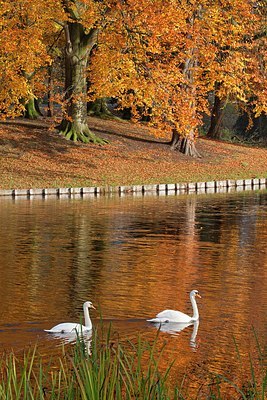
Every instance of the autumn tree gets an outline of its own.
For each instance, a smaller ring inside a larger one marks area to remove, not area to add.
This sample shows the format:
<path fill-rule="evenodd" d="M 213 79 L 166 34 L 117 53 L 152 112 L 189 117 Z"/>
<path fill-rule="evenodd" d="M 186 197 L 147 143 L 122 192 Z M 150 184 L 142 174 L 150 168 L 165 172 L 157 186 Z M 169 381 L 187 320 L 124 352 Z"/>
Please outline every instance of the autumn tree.
<path fill-rule="evenodd" d="M 216 30 L 221 33 L 214 38 L 214 42 L 216 46 L 215 51 L 216 56 L 213 61 L 212 65 L 211 78 L 214 82 L 214 100 L 211 112 L 211 123 L 207 136 L 214 138 L 219 138 L 221 122 L 224 108 L 227 102 L 236 103 L 239 107 L 243 109 L 250 103 L 252 98 L 257 96 L 256 106 L 254 110 L 257 113 L 257 107 L 262 108 L 265 100 L 259 98 L 261 90 L 259 91 L 259 86 L 263 89 L 264 85 L 262 85 L 265 79 L 263 72 L 262 58 L 264 53 L 263 49 L 266 48 L 266 41 L 264 46 L 259 47 L 259 41 L 255 36 L 257 32 L 262 31 L 261 26 L 263 22 L 262 13 L 263 9 L 257 1 L 253 2 L 245 1 L 222 1 L 220 5 L 220 18 L 217 23 L 222 27 Z M 214 20 L 214 14 L 210 15 Z"/>
<path fill-rule="evenodd" d="M 67 1 L 62 1 L 63 8 L 65 15 L 65 21 L 60 22 L 64 29 L 66 46 L 65 47 L 65 103 L 63 107 L 64 116 L 59 128 L 60 133 L 66 136 L 66 138 L 74 141 L 79 140 L 83 142 L 104 143 L 104 141 L 92 133 L 89 129 L 87 121 L 87 71 L 89 58 L 93 48 L 96 47 L 98 31 L 101 25 L 102 18 L 102 14 L 105 14 L 106 10 L 105 2 L 89 0 L 87 1 Z"/>
<path fill-rule="evenodd" d="M 205 98 L 207 94 L 207 88 L 204 83 L 203 72 L 198 66 L 200 49 L 203 44 L 200 34 L 201 8 L 197 3 L 176 1 L 139 1 L 138 3 L 131 1 L 118 5 L 116 21 L 99 36 L 98 50 L 95 55 L 91 70 L 95 92 L 103 96 L 114 96 L 118 98 L 122 107 L 131 107 L 134 120 L 138 118 L 141 110 L 143 114 L 149 114 L 151 124 L 158 129 L 160 135 L 169 136 L 173 133 L 172 147 L 194 156 L 198 155 L 195 145 L 196 129 L 202 118 L 202 113 L 205 109 Z M 96 68 L 102 59 L 101 69 Z"/>
<path fill-rule="evenodd" d="M 35 111 L 34 106 L 35 92 L 41 91 L 44 87 L 44 68 L 51 62 L 51 58 L 47 51 L 46 43 L 44 38 L 44 34 L 48 29 L 51 33 L 54 29 L 54 24 L 51 20 L 51 13 L 54 12 L 54 1 L 41 1 L 20 0 L 13 2 L 5 0 L 0 2 L 0 77 L 1 81 L 0 90 L 0 106 L 2 113 L 2 117 L 11 117 L 22 114 L 28 106 L 28 112 L 34 116 Z"/>
<path fill-rule="evenodd" d="M 106 8 L 104 2 L 91 0 L 83 1 L 38 1 L 20 0 L 16 2 L 4 1 L 0 3 L 1 22 L 0 41 L 0 61 L 2 86 L 0 90 L 0 98 L 1 108 L 5 117 L 18 115 L 25 111 L 33 118 L 37 116 L 35 107 L 35 91 L 41 92 L 40 84 L 44 92 L 44 86 L 46 82 L 46 77 L 45 73 L 52 62 L 51 45 L 54 39 L 46 33 L 54 31 L 56 37 L 58 32 L 64 32 L 65 38 L 65 81 L 64 102 L 61 102 L 63 113 L 63 119 L 60 125 L 60 132 L 70 139 L 86 142 L 90 141 L 104 143 L 90 132 L 86 121 L 87 115 L 87 65 L 91 50 L 96 44 L 98 28 Z"/>

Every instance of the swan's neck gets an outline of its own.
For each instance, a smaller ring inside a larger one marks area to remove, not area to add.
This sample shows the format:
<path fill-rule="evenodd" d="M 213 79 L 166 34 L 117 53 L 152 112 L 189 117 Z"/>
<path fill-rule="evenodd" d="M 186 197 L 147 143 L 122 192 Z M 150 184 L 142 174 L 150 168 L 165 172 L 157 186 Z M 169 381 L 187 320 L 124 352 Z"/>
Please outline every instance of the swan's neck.
<path fill-rule="evenodd" d="M 91 329 L 92 328 L 92 324 L 89 313 L 89 308 L 85 305 L 84 304 L 83 309 L 84 313 L 85 325 L 88 329 Z"/>
<path fill-rule="evenodd" d="M 193 311 L 193 313 L 192 320 L 197 321 L 199 318 L 199 314 L 197 305 L 196 300 L 194 296 L 193 297 L 192 295 L 191 300 Z"/>

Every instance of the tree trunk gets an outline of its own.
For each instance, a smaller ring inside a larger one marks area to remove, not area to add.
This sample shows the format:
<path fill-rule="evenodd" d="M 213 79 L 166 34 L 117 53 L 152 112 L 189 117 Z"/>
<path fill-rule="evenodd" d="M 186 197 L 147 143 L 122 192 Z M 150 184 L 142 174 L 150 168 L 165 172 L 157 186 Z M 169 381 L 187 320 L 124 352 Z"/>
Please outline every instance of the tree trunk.
<path fill-rule="evenodd" d="M 185 137 L 179 134 L 177 130 L 173 128 L 172 134 L 172 138 L 170 143 L 171 147 L 171 150 L 176 150 L 188 156 L 194 157 L 201 158 L 201 156 L 198 152 L 195 145 L 195 137 L 194 132 L 192 129 L 191 135 L 189 135 Z"/>
<path fill-rule="evenodd" d="M 49 117 L 53 117 L 54 113 L 54 107 L 52 97 L 53 99 L 53 76 L 52 78 L 53 69 L 52 65 L 48 67 L 48 93 L 47 91 L 48 103 L 47 116 Z"/>
<path fill-rule="evenodd" d="M 105 119 L 106 118 L 116 118 L 108 108 L 107 103 L 107 98 L 100 98 L 88 103 L 87 108 L 88 114 L 91 115 Z"/>
<path fill-rule="evenodd" d="M 208 137 L 215 139 L 219 139 L 220 137 L 220 131 L 223 115 L 223 111 L 225 103 L 226 102 L 221 99 L 220 99 L 216 93 L 219 88 L 220 84 L 216 82 L 215 87 L 215 95 L 213 107 L 211 117 L 211 121 L 207 136 Z"/>
<path fill-rule="evenodd" d="M 183 86 L 185 101 L 187 105 L 188 114 L 192 117 L 192 124 L 185 127 L 185 133 L 179 133 L 175 127 L 172 131 L 171 148 L 173 150 L 177 150 L 182 153 L 188 156 L 202 158 L 196 149 L 195 140 L 196 142 L 197 132 L 195 125 L 194 127 L 193 121 L 196 115 L 196 98 L 195 69 L 198 65 L 198 61 L 196 48 L 193 47 L 188 50 L 187 58 L 184 63 L 183 68 L 183 73 L 185 80 Z M 189 23 L 193 28 L 196 18 L 200 18 L 202 11 L 202 7 L 201 4 L 188 20 Z M 191 33 L 189 33 L 187 38 L 191 39 Z"/>
<path fill-rule="evenodd" d="M 25 105 L 25 118 L 30 119 L 37 119 L 42 115 L 40 109 L 39 110 L 39 105 L 37 101 L 34 97 L 35 96 L 31 96 L 28 101 Z"/>
<path fill-rule="evenodd" d="M 97 30 L 93 29 L 88 33 L 86 33 L 82 25 L 77 22 L 68 22 L 65 26 L 66 44 L 65 67 L 65 95 L 66 105 L 64 118 L 58 128 L 61 134 L 65 136 L 68 140 L 79 141 L 86 143 L 92 142 L 94 143 L 103 144 L 107 142 L 99 138 L 90 131 L 87 121 L 87 87 L 86 76 L 88 59 L 91 51 L 96 42 Z"/>

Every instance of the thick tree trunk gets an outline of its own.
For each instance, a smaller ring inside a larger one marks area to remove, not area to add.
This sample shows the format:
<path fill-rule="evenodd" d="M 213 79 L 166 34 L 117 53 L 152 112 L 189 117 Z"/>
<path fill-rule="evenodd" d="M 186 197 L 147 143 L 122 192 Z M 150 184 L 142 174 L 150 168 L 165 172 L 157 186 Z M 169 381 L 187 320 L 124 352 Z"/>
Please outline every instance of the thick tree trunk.
<path fill-rule="evenodd" d="M 207 137 L 218 139 L 220 138 L 220 131 L 223 115 L 223 110 L 225 105 L 225 101 L 224 101 L 218 97 L 216 93 L 219 88 L 219 83 L 215 83 L 215 95 L 213 107 L 211 117 L 211 121 L 209 129 L 207 135 Z"/>
<path fill-rule="evenodd" d="M 179 134 L 176 129 L 173 129 L 171 143 L 170 141 L 171 149 L 172 151 L 176 150 L 188 156 L 194 157 L 201 158 L 201 156 L 198 152 L 196 148 L 195 143 L 194 133 L 193 131 L 191 136 L 189 135 L 185 137 Z"/>
<path fill-rule="evenodd" d="M 92 29 L 89 33 L 85 33 L 83 26 L 77 22 L 68 22 L 65 27 L 66 41 L 65 76 L 65 96 L 66 104 L 65 115 L 59 127 L 60 134 L 64 135 L 68 139 L 75 141 L 80 141 L 86 143 L 92 142 L 94 143 L 103 144 L 107 142 L 99 138 L 90 131 L 87 121 L 87 87 L 86 76 L 88 59 L 91 51 L 96 42 L 96 30 Z"/>

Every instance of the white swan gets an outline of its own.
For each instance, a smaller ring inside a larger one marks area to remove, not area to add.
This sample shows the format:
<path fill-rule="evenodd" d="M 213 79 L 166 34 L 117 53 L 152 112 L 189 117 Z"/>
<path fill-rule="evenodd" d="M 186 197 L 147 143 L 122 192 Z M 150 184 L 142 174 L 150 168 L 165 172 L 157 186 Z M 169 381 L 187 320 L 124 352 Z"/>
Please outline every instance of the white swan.
<path fill-rule="evenodd" d="M 48 330 L 45 330 L 45 332 L 52 333 L 62 333 L 60 334 L 69 333 L 84 333 L 92 330 L 92 323 L 89 314 L 89 308 L 91 308 L 96 309 L 90 301 L 88 301 L 83 304 L 84 317 L 85 321 L 85 325 L 83 325 L 79 323 L 61 323 L 55 326 Z"/>
<path fill-rule="evenodd" d="M 201 298 L 197 290 L 192 290 L 190 293 L 190 299 L 192 304 L 193 310 L 193 316 L 191 317 L 179 311 L 171 310 L 165 310 L 156 315 L 156 317 L 152 319 L 147 320 L 148 322 L 157 323 L 191 323 L 198 320 L 199 316 L 198 309 L 195 297 L 197 297 Z"/>

